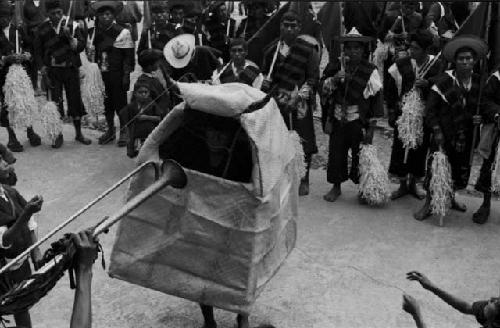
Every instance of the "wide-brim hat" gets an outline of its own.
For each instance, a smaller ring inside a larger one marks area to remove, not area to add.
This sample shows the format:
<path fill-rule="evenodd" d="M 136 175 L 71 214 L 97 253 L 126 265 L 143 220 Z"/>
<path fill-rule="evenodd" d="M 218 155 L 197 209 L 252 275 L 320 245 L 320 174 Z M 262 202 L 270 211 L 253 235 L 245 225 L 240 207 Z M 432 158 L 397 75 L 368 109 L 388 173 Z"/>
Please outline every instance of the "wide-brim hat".
<path fill-rule="evenodd" d="M 119 14 L 122 11 L 123 7 L 123 3 L 120 1 L 103 0 L 99 0 L 91 4 L 91 7 L 96 13 L 105 8 L 109 8 L 114 11 L 115 15 Z"/>
<path fill-rule="evenodd" d="M 350 32 L 344 35 L 337 37 L 334 39 L 343 43 L 350 42 L 368 43 L 374 40 L 372 37 L 362 35 L 355 27 L 353 27 Z"/>
<path fill-rule="evenodd" d="M 172 67 L 177 68 L 181 68 L 186 67 L 189 63 L 194 53 L 196 40 L 194 34 L 182 34 L 178 36 L 173 38 L 165 45 L 163 53 L 167 61 Z"/>
<path fill-rule="evenodd" d="M 488 52 L 488 46 L 485 41 L 478 37 L 474 35 L 460 35 L 448 41 L 444 47 L 442 52 L 445 59 L 450 62 L 455 62 L 455 56 L 458 50 L 465 47 L 473 49 L 478 57 L 478 59 L 484 57 Z"/>

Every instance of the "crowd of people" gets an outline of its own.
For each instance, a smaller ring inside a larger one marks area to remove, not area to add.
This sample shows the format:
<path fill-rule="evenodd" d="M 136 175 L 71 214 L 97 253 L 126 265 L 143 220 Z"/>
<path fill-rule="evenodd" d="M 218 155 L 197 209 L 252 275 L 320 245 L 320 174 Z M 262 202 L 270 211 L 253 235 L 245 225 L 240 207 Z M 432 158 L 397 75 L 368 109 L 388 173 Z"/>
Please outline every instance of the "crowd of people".
<path fill-rule="evenodd" d="M 475 145 L 475 130 L 482 126 L 480 142 L 483 161 L 476 187 L 484 196 L 483 203 L 473 216 L 474 223 L 485 224 L 490 216 L 492 189 L 492 167 L 495 162 L 500 133 L 500 74 L 497 67 L 487 73 L 483 63 L 489 48 L 484 40 L 472 35 L 454 36 L 477 4 L 451 1 L 421 3 L 416 1 L 376 3 L 346 2 L 343 9 L 345 32 L 330 41 L 303 32 L 304 20 L 316 20 L 312 8 L 304 14 L 291 10 L 281 14 L 277 38 L 261 50 L 260 63 L 248 59 L 250 40 L 279 8 L 279 2 L 268 0 L 243 0 L 239 9 L 247 17 L 238 20 L 231 16 L 229 4 L 224 1 L 208 1 L 198 8 L 189 1 L 150 1 L 151 21 L 139 32 L 137 27 L 142 15 L 138 10 L 125 13 L 122 1 L 86 1 L 84 14 L 69 25 L 63 0 L 45 0 L 41 9 L 31 2 L 25 3 L 22 24 L 16 24 L 12 2 L 0 0 L 0 99 L 2 103 L 0 122 L 8 131 L 7 147 L 0 147 L 2 162 L 0 168 L 0 248 L 4 262 L 35 242 L 35 222 L 29 218 L 42 206 L 43 198 L 37 197 L 28 202 L 12 187 L 16 181 L 15 172 L 9 167 L 15 160 L 11 152 L 24 151 L 10 123 L 3 88 L 10 65 L 9 56 L 17 50 L 25 54 L 22 64 L 31 78 L 34 89 L 42 89 L 57 103 L 61 117 L 71 117 L 75 130 L 75 141 L 88 146 L 92 141 L 84 136 L 81 129 L 82 119 L 87 113 L 81 97 L 79 70 L 82 52 L 98 65 L 104 83 L 106 130 L 97 141 L 102 146 L 117 140 L 117 146 L 126 147 L 126 155 L 134 159 L 147 137 L 165 116 L 181 101 L 175 82 L 220 84 L 238 82 L 263 91 L 276 101 L 288 129 L 296 131 L 301 138 L 307 171 L 300 183 L 299 196 L 309 195 L 309 171 L 313 155 L 318 152 L 313 114 L 319 104 L 323 132 L 329 136 L 327 180 L 333 186 L 323 199 L 334 203 L 342 194 L 341 185 L 348 180 L 359 184 L 359 155 L 362 144 L 372 144 L 377 120 L 385 116 L 394 131 L 389 173 L 398 179 L 399 186 L 390 198 L 395 200 L 409 194 L 425 202 L 414 218 L 423 221 L 431 215 L 431 194 L 429 187 L 432 171 L 432 153 L 439 150 L 446 154 L 450 164 L 454 191 L 467 188 L 471 170 L 470 157 Z M 417 281 L 463 313 L 474 314 L 480 323 L 490 327 L 499 327 L 499 301 L 465 304 L 434 286 L 419 272 L 411 272 L 408 279 Z M 421 141 L 411 149 L 405 146 L 398 128 L 401 124 L 405 99 L 414 92 L 425 111 Z M 324 72 L 319 71 L 325 44 L 340 44 L 342 49 L 339 57 L 331 55 Z M 424 327 L 415 299 L 405 295 L 404 309 L 414 316 L 418 326 Z M 388 52 L 382 66 L 374 64 L 377 42 L 388 46 Z M 216 327 L 212 307 L 201 305 L 206 327 Z M 22 280 L 31 272 L 25 261 L 8 274 Z M 37 147 L 42 140 L 31 126 L 26 131 L 30 146 Z M 16 315 L 17 324 L 30 327 L 29 313 Z M 465 212 L 465 206 L 452 197 L 450 208 Z M 140 76 L 130 86 L 136 60 L 141 69 Z M 248 327 L 248 317 L 238 315 L 238 327 Z M 53 142 L 52 148 L 60 148 L 64 141 L 61 133 Z M 81 234 L 78 240 L 90 248 L 87 234 Z M 40 253 L 35 251 L 32 255 L 33 263 L 39 261 Z M 19 234 L 23 243 L 13 243 Z M 127 99 L 129 88 L 133 95 Z M 117 115 L 119 127 L 114 126 Z M 224 138 L 222 129 L 218 138 Z"/>

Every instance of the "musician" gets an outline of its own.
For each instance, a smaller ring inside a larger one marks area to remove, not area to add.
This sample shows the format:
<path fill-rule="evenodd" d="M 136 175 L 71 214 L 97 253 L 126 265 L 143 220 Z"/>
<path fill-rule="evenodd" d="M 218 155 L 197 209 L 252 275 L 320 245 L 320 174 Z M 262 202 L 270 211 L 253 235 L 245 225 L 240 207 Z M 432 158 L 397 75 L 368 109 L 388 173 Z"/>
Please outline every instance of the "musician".
<path fill-rule="evenodd" d="M 341 184 L 350 178 L 355 184 L 359 183 L 359 152 L 361 143 L 371 143 L 373 138 L 373 130 L 376 124 L 376 117 L 383 114 L 382 96 L 381 92 L 382 84 L 377 68 L 372 64 L 368 62 L 364 53 L 367 49 L 368 44 L 373 39 L 362 35 L 354 28 L 349 33 L 339 38 L 344 45 L 344 55 L 345 67 L 337 68 L 334 64 L 328 65 L 324 72 L 322 118 L 324 132 L 330 135 L 327 175 L 327 181 L 333 184 L 332 188 L 323 198 L 329 202 L 335 202 L 341 194 Z M 348 168 L 348 153 L 351 149 L 351 163 L 350 172 Z"/>
<path fill-rule="evenodd" d="M 27 37 L 20 25 L 17 29 L 12 23 L 13 15 L 12 8 L 8 0 L 2 0 L 0 3 L 0 28 L 2 32 L 0 34 L 0 117 L 0 125 L 7 129 L 9 138 L 7 146 L 12 152 L 21 152 L 25 149 L 18 140 L 15 132 L 10 125 L 8 117 L 8 112 L 4 100 L 3 88 L 9 68 L 12 62 L 7 56 L 14 54 L 16 50 L 16 31 L 18 32 L 18 36 L 21 49 L 25 51 L 26 59 L 21 63 L 28 73 L 33 70 L 33 64 L 32 55 L 26 49 L 26 43 Z M 31 146 L 35 147 L 41 145 L 41 139 L 34 131 L 32 127 L 27 128 L 27 136 Z"/>
<path fill-rule="evenodd" d="M 41 196 L 36 196 L 28 202 L 21 196 L 17 190 L 12 187 L 5 185 L 0 185 L 0 264 L 3 266 L 16 257 L 37 241 L 36 232 L 37 225 L 32 216 L 41 210 L 43 199 Z M 24 259 L 11 267 L 9 271 L 0 278 L 0 294 L 7 293 L 9 287 L 26 279 L 31 275 L 31 269 L 28 260 Z M 29 311 L 13 314 L 17 325 L 23 327 L 31 327 L 31 321 Z M 11 166 L 0 160 L 0 180 L 7 179 L 14 169 Z M 37 267 L 41 257 L 40 249 L 36 248 L 30 255 L 35 267 Z"/>
<path fill-rule="evenodd" d="M 481 133 L 481 140 L 479 146 L 483 161 L 475 188 L 479 191 L 483 193 L 483 202 L 480 207 L 473 215 L 473 222 L 480 224 L 486 223 L 489 217 L 491 205 L 491 198 L 492 166 L 497 156 L 497 152 L 500 134 L 500 71 L 497 69 L 489 78 L 486 83 L 483 94 L 483 100 L 481 108 L 481 114 L 483 126 Z"/>
<path fill-rule="evenodd" d="M 476 125 L 481 124 L 481 117 L 476 114 L 479 98 L 479 84 L 480 76 L 472 71 L 478 60 L 486 55 L 488 48 L 484 41 L 474 36 L 461 36 L 455 38 L 447 43 L 443 50 L 443 55 L 447 61 L 451 62 L 455 65 L 455 69 L 449 70 L 436 77 L 436 81 L 431 88 L 426 105 L 426 123 L 432 131 L 434 141 L 431 147 L 431 152 L 442 149 L 447 156 L 450 164 L 454 191 L 467 188 L 471 168 L 470 159 L 472 147 L 473 131 Z M 417 220 L 424 220 L 429 217 L 431 213 L 430 208 L 431 196 L 428 188 L 432 172 L 432 168 L 428 167 L 425 186 L 427 190 L 425 205 L 413 216 Z M 453 195 L 451 204 L 451 208 L 462 212 L 466 211 L 465 205 L 457 202 Z M 429 166 L 432 162 L 432 157 L 428 162 Z"/>
<path fill-rule="evenodd" d="M 316 103 L 315 97 L 317 84 L 319 80 L 320 46 L 314 37 L 306 35 L 300 35 L 301 27 L 301 20 L 296 12 L 290 11 L 283 15 L 280 24 L 280 39 L 273 42 L 264 50 L 264 61 L 262 67 L 271 79 L 263 81 L 262 89 L 266 92 L 272 92 L 279 106 L 286 125 L 291 130 L 295 130 L 301 138 L 307 167 L 305 176 L 301 181 L 299 189 L 299 195 L 309 195 L 309 170 L 313 154 L 318 152 L 316 141 L 313 118 L 313 113 Z"/>
<path fill-rule="evenodd" d="M 258 89 L 260 89 L 264 78 L 258 66 L 251 61 L 246 59 L 248 48 L 247 42 L 242 38 L 231 39 L 230 50 L 231 59 L 230 62 L 220 69 L 214 71 L 212 78 L 212 83 L 215 84 L 230 83 L 237 82 L 246 84 Z"/>
<path fill-rule="evenodd" d="M 94 41 L 97 62 L 101 71 L 105 87 L 106 98 L 105 99 L 105 114 L 107 126 L 107 130 L 99 139 L 99 144 L 104 145 L 115 140 L 116 136 L 116 131 L 114 121 L 115 113 L 118 115 L 121 109 L 125 108 L 127 101 L 126 93 L 129 88 L 130 82 L 130 73 L 134 68 L 134 43 L 130 31 L 116 24 L 115 19 L 116 15 L 121 9 L 123 5 L 121 1 L 97 1 L 92 4 L 92 8 L 96 11 L 98 18 L 98 24 Z M 127 136 L 124 126 L 124 122 L 120 120 L 120 128 L 119 139 L 117 145 L 123 148 L 127 143 Z"/>
<path fill-rule="evenodd" d="M 71 25 L 66 26 L 66 18 L 63 19 L 63 12 L 60 0 L 48 0 L 45 5 L 49 19 L 40 25 L 37 33 L 35 37 L 35 56 L 38 67 L 41 67 L 42 76 L 49 81 L 52 98 L 58 105 L 62 117 L 64 116 L 63 97 L 62 92 L 64 87 L 68 106 L 67 113 L 69 117 L 72 117 L 76 135 L 75 140 L 85 145 L 91 144 L 91 141 L 83 136 L 81 129 L 81 118 L 86 115 L 81 99 L 79 69 L 81 62 L 79 53 L 85 49 L 86 41 L 82 29 L 78 28 L 74 29 Z M 53 143 L 52 148 L 60 148 L 63 143 L 63 135 L 60 134 Z"/>
<path fill-rule="evenodd" d="M 433 44 L 433 36 L 428 30 L 419 30 L 414 34 L 410 34 L 410 57 L 399 59 L 388 69 L 389 74 L 384 86 L 384 94 L 389 114 L 389 125 L 394 128 L 393 141 L 389 173 L 398 178 L 400 185 L 399 189 L 394 192 L 391 198 L 394 200 L 409 194 L 419 199 L 425 198 L 425 192 L 418 187 L 417 182 L 425 176 L 425 169 L 426 157 L 428 149 L 429 131 L 425 128 L 422 142 L 417 148 L 409 150 L 405 164 L 405 150 L 399 135 L 396 122 L 402 113 L 402 98 L 409 92 L 416 89 L 420 96 L 421 101 L 425 102 L 430 91 L 431 79 L 443 71 L 444 63 L 427 52 Z"/>

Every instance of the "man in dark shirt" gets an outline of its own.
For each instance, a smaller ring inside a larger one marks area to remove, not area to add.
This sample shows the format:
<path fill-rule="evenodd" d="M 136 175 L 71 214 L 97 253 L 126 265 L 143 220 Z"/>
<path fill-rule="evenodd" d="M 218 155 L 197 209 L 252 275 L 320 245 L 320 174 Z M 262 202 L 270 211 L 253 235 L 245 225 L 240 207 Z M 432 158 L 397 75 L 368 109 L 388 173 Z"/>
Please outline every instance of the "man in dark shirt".
<path fill-rule="evenodd" d="M 435 285 L 423 274 L 416 271 L 407 273 L 407 279 L 419 282 L 423 288 L 430 291 L 455 309 L 464 314 L 475 316 L 476 320 L 485 328 L 495 328 L 500 327 L 500 298 L 498 297 L 491 298 L 490 300 L 479 301 L 472 303 L 468 302 L 448 293 Z"/>

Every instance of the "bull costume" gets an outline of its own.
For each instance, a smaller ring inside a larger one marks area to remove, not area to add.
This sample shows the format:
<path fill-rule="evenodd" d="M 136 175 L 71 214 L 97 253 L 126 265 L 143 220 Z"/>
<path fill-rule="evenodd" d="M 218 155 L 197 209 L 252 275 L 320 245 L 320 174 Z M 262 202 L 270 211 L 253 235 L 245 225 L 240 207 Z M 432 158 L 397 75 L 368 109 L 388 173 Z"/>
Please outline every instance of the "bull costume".
<path fill-rule="evenodd" d="M 473 222 L 480 224 L 486 223 L 489 217 L 491 204 L 492 182 L 492 167 L 498 155 L 497 153 L 500 135 L 500 71 L 496 70 L 489 78 L 486 83 L 483 93 L 483 100 L 481 104 L 481 115 L 483 126 L 481 133 L 481 139 L 479 147 L 481 156 L 483 157 L 483 162 L 480 170 L 480 174 L 476 183 L 475 189 L 483 193 L 483 202 L 479 209 L 473 214 Z"/>
<path fill-rule="evenodd" d="M 488 48 L 484 41 L 474 36 L 460 36 L 448 42 L 443 50 L 443 54 L 446 60 L 455 64 L 456 68 L 445 72 L 437 77 L 435 83 L 432 87 L 427 100 L 426 109 L 427 114 L 426 123 L 432 130 L 434 141 L 430 148 L 432 153 L 441 148 L 447 156 L 450 165 L 454 191 L 467 188 L 471 167 L 470 159 L 474 126 L 480 124 L 480 117 L 476 116 L 480 94 L 479 90 L 480 76 L 473 72 L 474 65 L 478 60 L 486 55 Z M 424 220 L 431 215 L 430 209 L 431 197 L 429 185 L 432 169 L 428 166 L 425 186 L 427 190 L 426 202 L 423 206 L 414 216 L 417 220 Z M 465 205 L 459 203 L 452 197 L 452 209 L 464 212 L 466 209 Z M 430 158 L 428 164 L 433 163 Z"/>
<path fill-rule="evenodd" d="M 106 144 L 116 139 L 116 131 L 114 122 L 115 114 L 119 113 L 121 109 L 125 107 L 127 103 L 127 98 L 126 93 L 129 88 L 130 80 L 130 73 L 134 68 L 134 43 L 130 31 L 116 24 L 114 17 L 119 13 L 123 6 L 120 1 L 97 1 L 92 5 L 98 16 L 98 24 L 94 40 L 94 44 L 96 53 L 96 60 L 102 73 L 102 77 L 104 82 L 106 95 L 105 102 L 105 114 L 107 125 L 107 130 L 99 139 L 99 144 Z M 120 130 L 118 146 L 123 147 L 127 145 L 127 137 L 126 132 L 123 128 L 126 123 L 120 120 Z"/>
<path fill-rule="evenodd" d="M 258 66 L 251 61 L 246 59 L 248 44 L 243 38 L 232 39 L 230 49 L 231 57 L 231 61 L 220 69 L 214 71 L 212 78 L 212 84 L 235 83 L 233 82 L 243 83 L 254 87 L 255 88 L 260 89 L 264 78 Z"/>
<path fill-rule="evenodd" d="M 388 70 L 388 75 L 384 89 L 384 94 L 389 114 L 389 125 L 394 128 L 393 141 L 389 171 L 391 175 L 398 178 L 400 182 L 400 188 L 392 194 L 392 200 L 397 199 L 407 194 L 411 194 L 420 199 L 425 198 L 425 193 L 419 189 L 416 182 L 424 177 L 428 147 L 428 142 L 430 137 L 428 129 L 424 129 L 422 143 L 414 149 L 410 149 L 405 163 L 405 149 L 399 135 L 399 130 L 395 123 L 402 116 L 402 100 L 405 95 L 413 90 L 417 91 L 422 101 L 425 102 L 429 93 L 432 78 L 442 72 L 443 64 L 439 59 L 434 61 L 435 57 L 428 54 L 428 50 L 433 44 L 433 35 L 427 31 L 420 31 L 411 35 L 410 57 L 398 59 Z"/>
<path fill-rule="evenodd" d="M 63 96 L 62 91 L 65 90 L 68 107 L 67 110 L 67 115 L 72 118 L 75 130 L 75 140 L 85 145 L 89 145 L 91 141 L 83 136 L 81 129 L 81 118 L 86 115 L 81 99 L 79 69 L 81 62 L 79 53 L 85 49 L 86 41 L 83 31 L 79 28 L 73 29 L 71 25 L 65 27 L 66 17 L 63 20 L 61 4 L 60 0 L 51 0 L 46 2 L 45 6 L 50 19 L 41 24 L 38 29 L 35 39 L 35 53 L 38 67 L 41 67 L 42 74 L 48 83 L 53 100 L 58 104 L 60 115 L 64 117 Z M 58 148 L 62 146 L 64 136 L 60 134 L 53 143 L 52 148 Z"/>
<path fill-rule="evenodd" d="M 263 68 L 271 79 L 266 80 L 262 87 L 263 91 L 272 93 L 277 102 L 284 120 L 289 130 L 295 130 L 301 138 L 306 164 L 306 174 L 302 179 L 299 189 L 299 195 L 309 195 L 309 172 L 313 154 L 317 153 L 318 149 L 316 143 L 313 118 L 313 113 L 316 103 L 315 95 L 319 78 L 320 46 L 314 38 L 308 35 L 299 35 L 301 28 L 301 21 L 297 13 L 291 11 L 284 14 L 281 20 L 280 40 L 273 41 L 265 50 Z"/>
<path fill-rule="evenodd" d="M 27 37 L 21 28 L 16 29 L 11 23 L 12 17 L 12 8 L 8 0 L 4 0 L 0 2 L 0 27 L 2 31 L 0 34 L 0 106 L 0 125 L 7 129 L 9 138 L 7 146 L 12 152 L 19 152 L 23 151 L 23 147 L 18 140 L 16 135 L 10 124 L 8 117 L 8 112 L 4 100 L 3 87 L 5 83 L 5 78 L 13 61 L 8 60 L 8 56 L 14 54 L 16 50 L 16 32 L 17 30 L 21 49 L 26 49 L 27 43 Z M 27 128 L 27 136 L 31 146 L 39 146 L 41 143 L 41 139 L 34 131 L 32 127 Z M 33 60 L 25 60 L 21 63 L 28 73 L 33 70 Z"/>
<path fill-rule="evenodd" d="M 373 136 L 373 129 L 376 123 L 375 117 L 383 115 L 382 96 L 381 90 L 382 83 L 376 67 L 365 59 L 364 51 L 372 38 L 361 35 L 354 27 L 348 34 L 338 38 L 344 45 L 344 50 L 348 60 L 344 69 L 337 67 L 333 64 L 325 69 L 324 76 L 322 107 L 322 120 L 324 132 L 330 135 L 327 174 L 327 182 L 334 184 L 329 193 L 324 196 L 325 201 L 334 202 L 341 194 L 341 183 L 351 179 L 355 184 L 359 184 L 359 154 L 361 142 L 370 143 Z M 348 153 L 351 149 L 351 163 L 350 172 L 348 168 Z"/>

